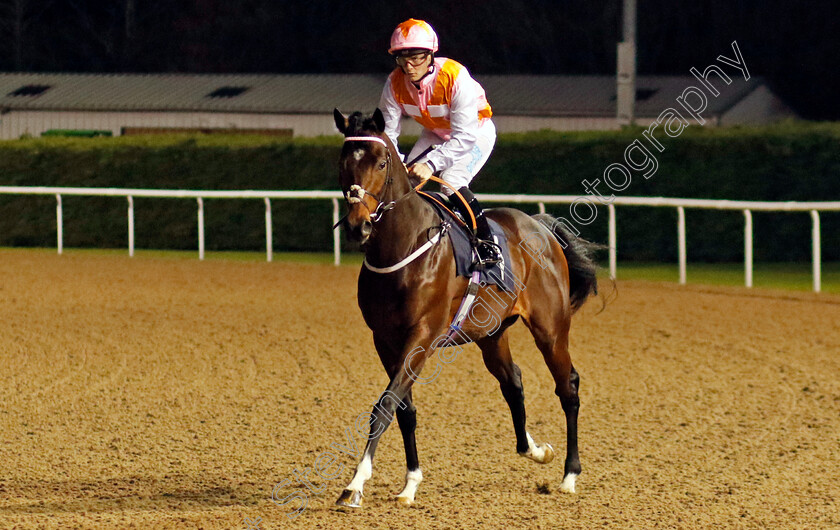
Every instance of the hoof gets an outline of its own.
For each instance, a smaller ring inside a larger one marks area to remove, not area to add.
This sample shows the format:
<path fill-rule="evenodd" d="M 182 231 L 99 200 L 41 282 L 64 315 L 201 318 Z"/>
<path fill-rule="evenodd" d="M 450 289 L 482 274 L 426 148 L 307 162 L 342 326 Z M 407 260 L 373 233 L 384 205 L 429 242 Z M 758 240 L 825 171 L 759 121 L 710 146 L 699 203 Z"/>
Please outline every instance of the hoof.
<path fill-rule="evenodd" d="M 522 453 L 518 453 L 522 456 L 541 464 L 547 464 L 554 460 L 555 454 L 552 445 L 545 443 L 537 446 L 532 450 Z"/>
<path fill-rule="evenodd" d="M 337 506 L 354 508 L 358 508 L 362 506 L 362 492 L 345 489 L 340 496 L 336 502 Z"/>
<path fill-rule="evenodd" d="M 547 464 L 554 460 L 555 456 L 555 453 L 552 446 L 545 442 L 544 447 L 545 451 L 543 459 L 540 463 Z"/>
<path fill-rule="evenodd" d="M 398 503 L 402 506 L 409 507 L 414 504 L 414 500 L 408 497 L 400 496 L 396 497 Z"/>
<path fill-rule="evenodd" d="M 575 494 L 575 484 L 577 475 L 573 473 L 568 473 L 564 478 L 560 486 L 560 490 L 565 493 Z"/>

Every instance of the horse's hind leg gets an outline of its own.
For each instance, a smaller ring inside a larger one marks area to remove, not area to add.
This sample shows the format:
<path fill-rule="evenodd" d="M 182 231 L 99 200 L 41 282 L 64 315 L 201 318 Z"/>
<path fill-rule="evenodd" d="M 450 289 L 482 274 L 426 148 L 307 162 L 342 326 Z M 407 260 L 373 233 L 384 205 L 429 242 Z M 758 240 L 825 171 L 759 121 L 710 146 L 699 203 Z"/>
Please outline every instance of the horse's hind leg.
<path fill-rule="evenodd" d="M 553 460 L 554 456 L 553 448 L 548 444 L 536 444 L 526 430 L 526 416 L 524 402 L 524 391 L 521 379 L 521 372 L 518 366 L 512 361 L 508 342 L 507 331 L 478 340 L 477 344 L 481 349 L 484 362 L 489 371 L 496 377 L 500 384 L 501 391 L 510 408 L 512 416 L 516 438 L 516 445 L 518 453 L 540 463 L 547 463 Z"/>
<path fill-rule="evenodd" d="M 560 487 L 563 492 L 575 493 L 575 482 L 577 477 L 581 472 L 581 466 L 578 452 L 577 429 L 577 421 L 580 402 L 578 394 L 580 379 L 579 375 L 569 361 L 570 371 L 563 388 L 558 388 L 556 392 L 560 398 L 566 418 L 567 428 L 567 456 L 564 467 L 564 478 Z"/>
<path fill-rule="evenodd" d="M 574 494 L 576 477 L 581 473 L 581 466 L 578 452 L 577 429 L 578 412 L 580 403 L 578 394 L 580 379 L 578 373 L 573 367 L 568 349 L 569 318 L 547 321 L 532 314 L 532 319 L 524 321 L 532 333 L 556 384 L 555 392 L 561 400 L 561 404 L 565 414 L 567 431 L 567 452 L 564 469 L 564 478 L 559 489 Z"/>

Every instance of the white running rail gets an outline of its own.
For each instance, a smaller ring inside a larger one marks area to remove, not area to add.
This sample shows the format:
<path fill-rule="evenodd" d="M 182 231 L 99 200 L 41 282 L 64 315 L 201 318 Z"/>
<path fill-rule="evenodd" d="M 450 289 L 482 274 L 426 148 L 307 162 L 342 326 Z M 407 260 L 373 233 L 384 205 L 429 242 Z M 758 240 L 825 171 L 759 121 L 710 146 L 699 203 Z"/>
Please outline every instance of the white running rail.
<path fill-rule="evenodd" d="M 753 263 L 752 211 L 779 212 L 809 212 L 812 220 L 812 261 L 813 291 L 821 292 L 821 260 L 820 211 L 840 211 L 840 202 L 772 202 L 643 197 L 616 197 L 608 206 L 609 271 L 612 278 L 617 277 L 617 253 L 616 206 L 676 207 L 678 215 L 678 226 L 679 284 L 686 284 L 686 255 L 685 208 L 701 209 L 742 210 L 745 219 L 744 234 L 745 286 L 752 287 Z M 175 198 L 189 198 L 197 200 L 198 212 L 199 259 L 204 259 L 204 218 L 203 199 L 262 199 L 265 204 L 266 246 L 266 260 L 272 261 L 271 199 L 330 199 L 333 206 L 333 223 L 337 223 L 340 216 L 340 199 L 344 199 L 339 191 L 268 191 L 246 190 L 236 191 L 91 188 L 0 186 L 0 194 L 19 195 L 52 195 L 56 196 L 57 250 L 60 255 L 63 251 L 62 195 L 126 197 L 128 207 L 128 229 L 129 255 L 134 256 L 134 197 Z M 572 195 L 477 194 L 477 198 L 485 202 L 520 203 L 537 204 L 540 212 L 545 212 L 545 204 L 570 204 L 581 197 Z M 334 264 L 340 265 L 340 233 L 335 229 L 333 236 Z"/>

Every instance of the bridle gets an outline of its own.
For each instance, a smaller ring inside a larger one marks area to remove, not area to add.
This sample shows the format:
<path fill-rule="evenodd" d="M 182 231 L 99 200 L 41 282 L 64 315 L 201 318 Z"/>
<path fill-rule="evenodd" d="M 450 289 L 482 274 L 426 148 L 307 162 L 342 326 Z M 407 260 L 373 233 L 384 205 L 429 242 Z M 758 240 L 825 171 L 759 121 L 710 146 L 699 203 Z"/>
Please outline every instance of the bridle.
<path fill-rule="evenodd" d="M 398 203 L 405 199 L 422 187 L 422 183 L 417 187 L 413 187 L 401 197 L 386 203 L 384 200 L 389 187 L 393 180 L 391 173 L 392 167 L 391 151 L 386 141 L 377 136 L 351 136 L 345 138 L 344 142 L 355 141 L 369 141 L 379 143 L 385 146 L 387 155 L 386 161 L 387 167 L 385 183 L 378 196 L 369 192 L 357 184 L 351 185 L 350 189 L 345 193 L 345 198 L 349 204 L 361 203 L 367 208 L 363 200 L 365 194 L 372 196 L 378 203 L 374 211 L 370 214 L 371 222 L 375 223 L 381 219 L 384 213 L 396 207 Z M 447 231 L 449 227 L 448 223 L 443 223 L 438 233 L 400 262 L 388 267 L 376 267 L 370 264 L 365 257 L 363 264 L 370 271 L 380 274 L 386 274 L 400 270 L 412 262 L 436 244 Z M 349 214 L 348 212 L 333 228 L 338 227 Z"/>
<path fill-rule="evenodd" d="M 344 142 L 355 141 L 366 141 L 380 143 L 386 148 L 386 160 L 387 168 L 385 182 L 383 187 L 378 196 L 366 190 L 361 186 L 357 184 L 353 184 L 345 194 L 345 198 L 349 204 L 353 204 L 360 203 L 367 208 L 367 206 L 363 201 L 364 195 L 369 195 L 377 201 L 377 205 L 373 212 L 369 213 L 372 224 L 378 222 L 384 213 L 394 208 L 400 202 L 416 191 L 414 188 L 397 199 L 386 203 L 385 198 L 389 187 L 394 180 L 391 174 L 392 168 L 392 158 L 390 149 L 387 143 L 381 138 L 377 136 L 350 136 L 345 138 Z M 339 225 L 345 219 L 342 218 L 334 227 Z M 346 218 L 349 213 L 344 216 Z"/>

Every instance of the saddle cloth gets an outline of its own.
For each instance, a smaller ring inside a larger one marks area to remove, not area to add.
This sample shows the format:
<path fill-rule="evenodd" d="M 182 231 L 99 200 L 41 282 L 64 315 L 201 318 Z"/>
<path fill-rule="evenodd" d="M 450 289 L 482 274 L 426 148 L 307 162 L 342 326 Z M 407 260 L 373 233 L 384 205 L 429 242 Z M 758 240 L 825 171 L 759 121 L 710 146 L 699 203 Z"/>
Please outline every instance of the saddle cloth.
<path fill-rule="evenodd" d="M 451 228 L 447 231 L 455 259 L 457 276 L 470 277 L 472 273 L 473 253 L 467 228 L 452 216 L 450 212 L 443 208 L 433 200 L 429 199 L 426 195 L 432 196 L 439 201 L 448 206 L 450 201 L 441 193 L 424 191 L 419 194 L 435 209 L 441 219 L 449 224 Z M 489 285 L 495 285 L 506 291 L 513 292 L 517 286 L 509 271 L 510 256 L 506 237 L 500 225 L 496 222 L 488 218 L 491 233 L 502 251 L 503 261 L 487 267 L 480 272 L 480 281 Z"/>

